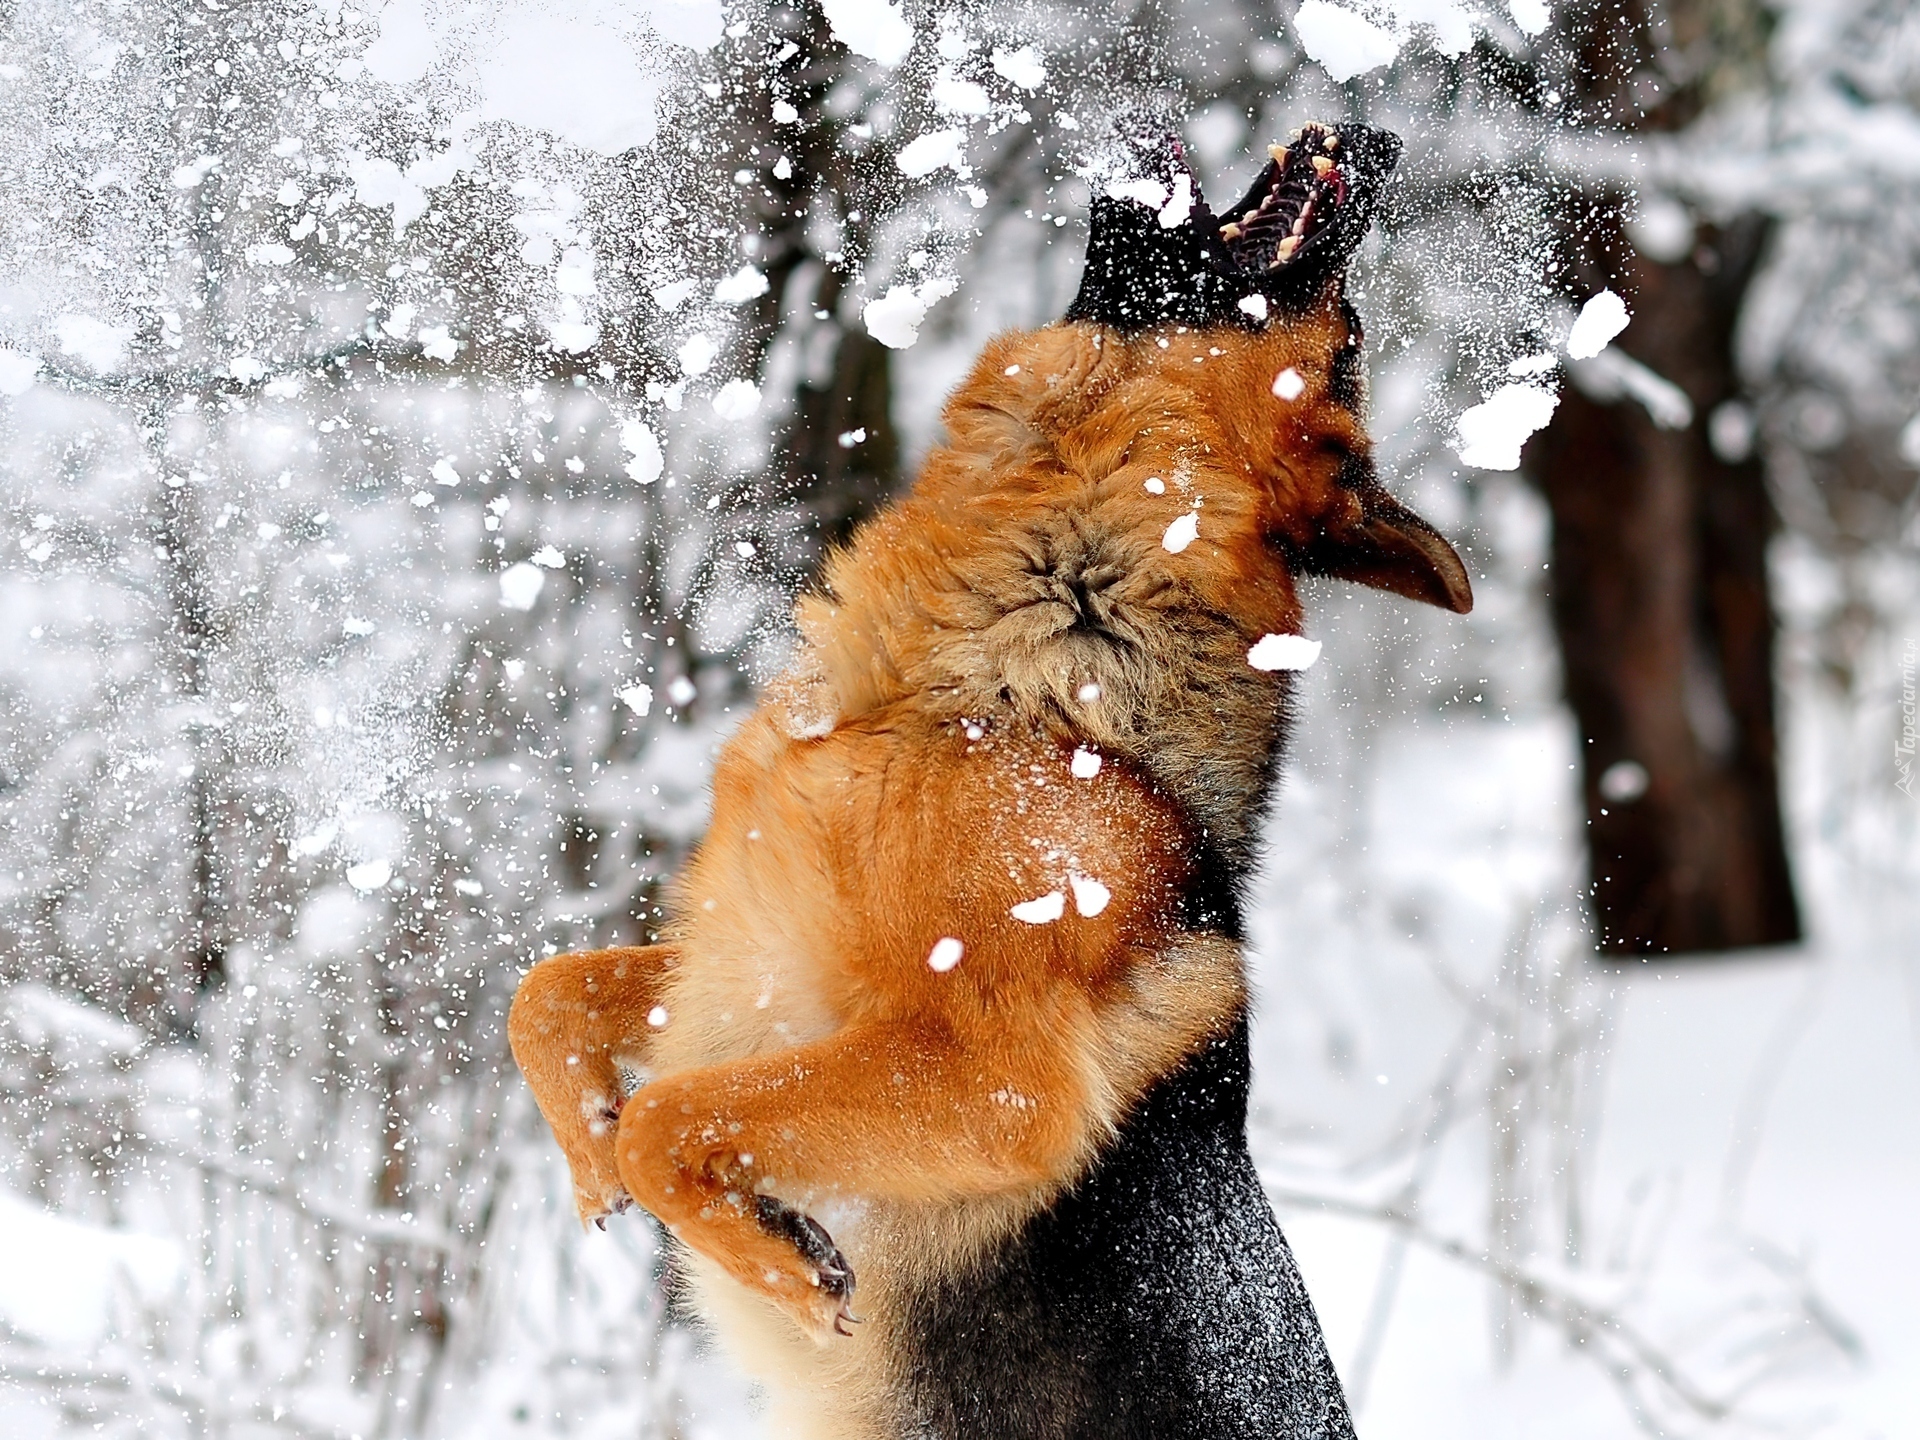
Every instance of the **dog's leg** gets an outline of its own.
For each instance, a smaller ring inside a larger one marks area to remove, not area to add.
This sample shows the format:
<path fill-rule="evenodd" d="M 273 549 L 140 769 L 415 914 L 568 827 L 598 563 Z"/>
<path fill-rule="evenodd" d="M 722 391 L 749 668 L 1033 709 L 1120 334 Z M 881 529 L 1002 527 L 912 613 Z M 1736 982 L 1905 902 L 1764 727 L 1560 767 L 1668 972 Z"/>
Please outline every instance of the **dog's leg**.
<path fill-rule="evenodd" d="M 648 1015 L 659 1002 L 665 975 L 678 958 L 671 946 L 617 948 L 555 956 L 536 965 L 520 982 L 508 1020 L 511 1049 L 570 1166 L 581 1222 L 603 1222 L 606 1213 L 625 1209 L 631 1200 L 619 1177 L 615 1156 L 615 1137 L 625 1098 L 622 1071 L 639 1068 L 650 1029 Z"/>
<path fill-rule="evenodd" d="M 620 1119 L 618 1153 L 619 1175 L 636 1199 L 742 1284 L 773 1299 L 822 1343 L 848 1320 L 855 1276 L 826 1230 L 801 1207 L 832 1195 L 907 1202 L 943 1202 L 1039 1189 L 1073 1175 L 1093 1145 L 1101 1120 L 1098 1080 L 1085 1073 L 1087 1016 L 1056 1015 L 1050 1018 L 973 1017 L 971 1027 L 991 1034 L 968 1043 L 948 1024 L 871 1023 L 855 1025 L 820 1043 L 663 1078 L 638 1092 Z"/>

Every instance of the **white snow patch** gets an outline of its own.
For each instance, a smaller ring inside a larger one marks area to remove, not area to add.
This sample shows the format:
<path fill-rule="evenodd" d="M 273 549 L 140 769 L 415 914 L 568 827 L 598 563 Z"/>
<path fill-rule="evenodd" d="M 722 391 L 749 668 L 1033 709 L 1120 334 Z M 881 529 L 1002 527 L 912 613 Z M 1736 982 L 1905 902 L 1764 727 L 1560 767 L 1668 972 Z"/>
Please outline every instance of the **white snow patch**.
<path fill-rule="evenodd" d="M 553 348 L 562 353 L 577 354 L 590 350 L 597 342 L 600 334 L 599 326 L 594 322 L 571 318 L 544 321 Z"/>
<path fill-rule="evenodd" d="M 650 291 L 651 298 L 661 309 L 670 313 L 678 309 L 698 288 L 698 282 L 690 278 L 655 285 Z"/>
<path fill-rule="evenodd" d="M 1900 432 L 1898 440 L 1898 450 L 1901 457 L 1907 464 L 1920 469 L 1920 415 L 1915 415 L 1905 424 Z M 4 389 L 4 370 L 0 370 L 0 389 Z M 4 359 L 4 355 L 0 355 L 0 360 Z M 5 393 L 17 393 L 12 390 Z"/>
<path fill-rule="evenodd" d="M 223 162 L 218 155 L 202 154 L 193 161 L 179 167 L 171 172 L 170 179 L 173 186 L 181 190 L 190 190 L 202 183 L 207 176 Z"/>
<path fill-rule="evenodd" d="M 959 129 L 945 129 L 921 135 L 902 148 L 895 157 L 896 167 L 909 178 L 922 178 L 944 166 L 959 170 L 964 160 L 964 132 Z"/>
<path fill-rule="evenodd" d="M 78 1223 L 0 1191 L 0 1322 L 51 1345 L 80 1349 L 99 1345 L 111 1330 L 117 1295 L 129 1290 L 141 1304 L 156 1308 L 173 1296 L 184 1269 L 179 1247 L 169 1239 Z"/>
<path fill-rule="evenodd" d="M 682 372 L 689 377 L 701 375 L 710 369 L 718 353 L 718 347 L 712 338 L 703 333 L 696 333 L 687 339 L 678 349 L 676 354 Z"/>
<path fill-rule="evenodd" d="M 1525 35 L 1534 36 L 1544 32 L 1550 22 L 1550 7 L 1546 0 L 1508 0 L 1508 10 L 1516 25 Z"/>
<path fill-rule="evenodd" d="M 34 384 L 41 365 L 40 357 L 29 352 L 0 348 L 0 395 L 12 397 L 25 393 Z"/>
<path fill-rule="evenodd" d="M 377 628 L 373 622 L 361 617 L 349 616 L 343 623 L 343 632 L 348 636 L 358 638 L 373 634 Z"/>
<path fill-rule="evenodd" d="M 664 456 L 658 439 L 644 422 L 634 420 L 623 423 L 620 434 L 621 443 L 629 458 L 625 470 L 627 475 L 637 483 L 644 485 L 654 483 L 664 471 Z"/>
<path fill-rule="evenodd" d="M 91 1005 L 60 994 L 38 983 L 27 981 L 14 984 L 4 991 L 6 1016 L 15 1034 L 30 1047 L 54 1051 L 57 1059 L 128 1059 L 145 1049 L 147 1038 L 138 1028 Z"/>
<path fill-rule="evenodd" d="M 450 487 L 458 485 L 462 478 L 457 470 L 448 459 L 442 457 L 435 460 L 430 469 L 430 475 L 438 484 Z"/>
<path fill-rule="evenodd" d="M 1161 542 L 1164 549 L 1175 554 L 1181 553 L 1197 538 L 1198 526 L 1197 512 L 1189 511 L 1179 516 L 1167 526 Z"/>
<path fill-rule="evenodd" d="M 566 563 L 564 553 L 551 544 L 538 548 L 529 558 L 531 563 L 546 569 L 562 569 Z"/>
<path fill-rule="evenodd" d="M 676 706 L 685 707 L 697 697 L 697 687 L 687 676 L 676 676 L 667 686 L 668 700 Z"/>
<path fill-rule="evenodd" d="M 597 285 L 594 277 L 595 263 L 593 252 L 588 247 L 576 245 L 567 247 L 555 272 L 556 289 L 563 294 L 578 296 L 594 296 L 597 292 Z"/>
<path fill-rule="evenodd" d="M 617 30 L 589 19 L 548 13 L 529 5 L 512 10 L 492 29 L 493 50 L 478 67 L 479 117 L 486 121 L 503 121 L 552 134 L 581 147 L 611 156 L 652 142 L 657 128 L 655 106 L 664 76 L 641 66 L 632 47 Z"/>
<path fill-rule="evenodd" d="M 1088 779 L 1096 777 L 1102 768 L 1103 760 L 1099 754 L 1083 746 L 1075 749 L 1070 764 L 1071 773 L 1077 778 Z"/>
<path fill-rule="evenodd" d="M 1757 422 L 1751 409 L 1738 401 L 1726 401 L 1715 407 L 1708 417 L 1708 436 L 1710 445 L 1716 456 L 1730 464 L 1740 463 L 1751 456 L 1757 436 Z"/>
<path fill-rule="evenodd" d="M 1013 918 L 1032 925 L 1048 924 L 1058 920 L 1065 914 L 1065 896 L 1063 892 L 1055 890 L 1035 899 L 1012 905 L 1010 912 Z"/>
<path fill-rule="evenodd" d="M 1248 662 L 1254 669 L 1268 672 L 1284 670 L 1306 670 L 1316 663 L 1323 649 L 1322 643 L 1296 634 L 1268 633 L 1251 647 L 1247 655 Z"/>
<path fill-rule="evenodd" d="M 525 561 L 520 561 L 506 568 L 499 576 L 500 602 L 504 608 L 521 611 L 530 611 L 536 603 L 545 583 L 545 576 L 541 569 Z"/>
<path fill-rule="evenodd" d="M 977 83 L 950 75 L 942 74 L 931 88 L 931 97 L 936 108 L 944 113 L 972 117 L 984 116 L 990 113 L 993 104 L 987 91 Z"/>
<path fill-rule="evenodd" d="M 734 379 L 726 382 L 715 395 L 712 401 L 713 412 L 721 419 L 731 421 L 744 420 L 758 411 L 761 401 L 760 390 L 751 380 Z"/>
<path fill-rule="evenodd" d="M 1266 321 L 1269 311 L 1269 303 L 1264 295 L 1256 294 L 1243 297 L 1237 302 L 1237 308 L 1258 321 Z"/>
<path fill-rule="evenodd" d="M 1047 73 L 1043 60 L 1035 47 L 1028 45 L 1015 50 L 995 49 L 990 58 L 993 71 L 1020 89 L 1035 92 L 1045 83 Z"/>
<path fill-rule="evenodd" d="M 412 85 L 423 79 L 437 58 L 437 46 L 420 0 L 391 0 L 381 12 L 377 39 L 360 57 L 367 73 L 377 80 L 393 85 Z"/>
<path fill-rule="evenodd" d="M 863 311 L 863 320 L 870 334 L 889 348 L 903 350 L 911 347 L 917 339 L 919 328 L 933 304 L 950 294 L 958 287 L 953 278 L 937 277 L 923 282 L 918 286 L 890 286 L 884 295 L 868 303 Z"/>
<path fill-rule="evenodd" d="M 653 691 L 650 685 L 643 683 L 635 683 L 621 688 L 616 692 L 617 698 L 636 714 L 643 717 L 649 714 L 653 699 Z"/>
<path fill-rule="evenodd" d="M 1604 289 L 1586 302 L 1573 325 L 1566 343 L 1566 351 L 1573 359 L 1588 359 L 1600 354 L 1614 338 L 1627 327 L 1630 318 L 1624 299 L 1609 289 Z"/>
<path fill-rule="evenodd" d="M 444 363 L 454 361 L 463 343 L 453 337 L 448 326 L 436 326 L 422 327 L 418 336 L 423 352 L 427 357 Z"/>
<path fill-rule="evenodd" d="M 1133 201 L 1157 212 L 1166 204 L 1169 194 L 1167 187 L 1159 182 L 1150 178 L 1137 178 L 1112 182 L 1107 185 L 1107 194 L 1113 198 Z"/>
<path fill-rule="evenodd" d="M 1671 196 L 1657 191 L 1641 193 L 1638 207 L 1627 221 L 1628 236 L 1636 250 L 1651 259 L 1668 264 L 1677 263 L 1693 250 L 1696 230 L 1694 219 L 1687 207 Z"/>
<path fill-rule="evenodd" d="M 1175 176 L 1171 192 L 1164 206 L 1158 212 L 1157 219 L 1161 228 L 1171 230 L 1179 228 L 1191 215 L 1194 201 L 1193 181 L 1189 174 L 1182 172 Z"/>
<path fill-rule="evenodd" d="M 405 340 L 410 336 L 417 311 L 415 305 L 404 303 L 393 305 L 387 318 L 380 322 L 380 330 L 392 339 Z"/>
<path fill-rule="evenodd" d="M 338 835 L 338 824 L 328 820 L 310 831 L 295 838 L 290 847 L 290 852 L 296 857 L 310 857 L 322 853 L 331 846 Z"/>
<path fill-rule="evenodd" d="M 704 53 L 718 43 L 726 29 L 726 16 L 719 0 L 634 0 L 635 8 L 646 15 L 652 29 L 664 40 Z M 602 0 L 585 0 L 590 12 Z"/>
<path fill-rule="evenodd" d="M 1399 36 L 1363 17 L 1326 0 L 1305 0 L 1294 16 L 1294 29 L 1309 57 L 1318 62 L 1333 80 L 1343 83 L 1357 76 L 1393 62 L 1404 44 Z"/>
<path fill-rule="evenodd" d="M 295 257 L 295 252 L 288 246 L 278 243 L 261 243 L 246 247 L 245 256 L 247 262 L 254 265 L 283 266 L 291 262 Z"/>
<path fill-rule="evenodd" d="M 1601 797 L 1615 804 L 1630 803 L 1644 795 L 1649 787 L 1650 777 L 1644 766 L 1635 760 L 1628 759 L 1614 762 L 1601 775 L 1598 785 Z"/>
<path fill-rule="evenodd" d="M 1681 387 L 1610 344 L 1590 359 L 1580 360 L 1570 366 L 1570 374 L 1581 392 L 1608 403 L 1627 395 L 1640 404 L 1659 429 L 1682 430 L 1691 425 L 1694 413 L 1691 399 Z"/>
<path fill-rule="evenodd" d="M 391 863 L 383 859 L 376 859 L 349 866 L 345 873 L 348 884 L 356 891 L 365 892 L 377 891 L 389 883 L 392 876 Z"/>
<path fill-rule="evenodd" d="M 1103 912 L 1111 901 L 1111 890 L 1097 879 L 1074 874 L 1068 878 L 1077 913 L 1084 918 L 1091 918 Z"/>
<path fill-rule="evenodd" d="M 749 263 L 719 282 L 712 293 L 714 301 L 721 304 L 738 305 L 766 293 L 770 287 L 766 275 Z"/>
<path fill-rule="evenodd" d="M 464 152 L 447 152 L 418 162 L 403 171 L 393 162 L 383 158 L 349 157 L 346 168 L 357 201 L 370 207 L 392 206 L 395 230 L 404 230 L 427 211 L 426 188 L 428 184 L 444 184 L 469 159 Z"/>
<path fill-rule="evenodd" d="M 822 0 L 822 10 L 828 20 L 833 36 L 853 52 L 890 68 L 899 64 L 913 47 L 913 29 L 903 16 L 900 5 L 886 0 Z"/>
<path fill-rule="evenodd" d="M 943 974 L 953 969 L 962 957 L 965 949 L 961 941 L 952 937 L 941 937 L 934 943 L 926 962 L 933 971 Z"/>
<path fill-rule="evenodd" d="M 69 313 L 59 316 L 54 323 L 54 331 L 62 350 L 95 372 L 102 373 L 112 370 L 124 360 L 127 348 L 135 334 L 134 327 L 112 325 L 89 316 Z"/>
<path fill-rule="evenodd" d="M 1482 469 L 1508 471 L 1519 468 L 1521 447 L 1529 436 L 1547 424 L 1558 405 L 1557 392 L 1531 384 L 1511 383 L 1498 388 L 1486 401 L 1465 411 L 1458 419 L 1455 447 L 1463 463 Z"/>
<path fill-rule="evenodd" d="M 667 1025 L 669 1018 L 669 1013 L 665 1007 L 657 1005 L 648 1012 L 647 1021 L 649 1026 L 656 1029 L 663 1028 Z"/>
<path fill-rule="evenodd" d="M 1271 387 L 1273 394 L 1284 401 L 1294 401 L 1304 392 L 1305 386 L 1304 380 L 1295 367 L 1289 366 L 1277 375 Z"/>

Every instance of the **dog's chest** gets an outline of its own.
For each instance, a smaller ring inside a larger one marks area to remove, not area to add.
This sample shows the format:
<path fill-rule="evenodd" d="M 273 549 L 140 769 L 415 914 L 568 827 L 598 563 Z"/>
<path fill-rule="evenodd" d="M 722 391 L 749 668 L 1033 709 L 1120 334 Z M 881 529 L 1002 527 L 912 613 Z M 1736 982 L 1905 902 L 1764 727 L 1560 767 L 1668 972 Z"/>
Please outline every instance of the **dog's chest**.
<path fill-rule="evenodd" d="M 788 744 L 767 745 L 749 730 L 730 748 L 716 777 L 715 815 L 706 841 L 685 882 L 679 943 L 683 955 L 666 996 L 667 1021 L 651 1048 L 657 1074 L 808 1044 L 831 1034 L 845 1022 L 836 1001 L 844 971 L 842 864 L 831 807 L 820 802 L 816 760 Z"/>

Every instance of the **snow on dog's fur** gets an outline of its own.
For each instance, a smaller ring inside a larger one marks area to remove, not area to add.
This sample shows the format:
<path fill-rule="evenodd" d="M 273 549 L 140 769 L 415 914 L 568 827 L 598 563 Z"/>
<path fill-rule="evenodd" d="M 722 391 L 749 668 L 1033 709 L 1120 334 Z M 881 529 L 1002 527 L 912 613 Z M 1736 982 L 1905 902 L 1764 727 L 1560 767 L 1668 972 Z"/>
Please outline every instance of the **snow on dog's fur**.
<path fill-rule="evenodd" d="M 1289 674 L 1248 663 L 1256 642 L 1302 629 L 1296 572 L 1334 573 L 1464 611 L 1470 591 L 1454 551 L 1376 483 L 1363 424 L 1357 323 L 1342 294 L 1340 267 L 1357 238 L 1333 231 L 1348 195 L 1333 132 L 1315 130 L 1273 162 L 1234 221 L 1196 208 L 1186 223 L 1222 294 L 1139 309 L 1122 230 L 1097 231 L 1077 318 L 992 342 L 945 410 L 946 437 L 905 497 L 865 526 L 798 608 L 802 655 L 720 755 L 710 831 L 680 882 L 664 944 L 549 959 L 525 978 L 510 1021 L 514 1051 L 571 1165 L 583 1219 L 638 1201 L 666 1224 L 689 1254 L 699 1308 L 774 1393 L 782 1433 L 877 1437 L 936 1432 L 911 1397 L 929 1360 L 912 1339 L 921 1298 L 1005 1247 L 1087 1175 L 1150 1089 L 1242 1022 L 1246 1002 L 1237 936 L 1194 898 L 1244 877 L 1284 733 Z M 997 1434 L 1056 1433 L 1038 1419 L 994 1417 Z M 651 1077 L 623 1101 L 622 1070 Z M 1332 234 L 1316 275 L 1311 242 Z"/>

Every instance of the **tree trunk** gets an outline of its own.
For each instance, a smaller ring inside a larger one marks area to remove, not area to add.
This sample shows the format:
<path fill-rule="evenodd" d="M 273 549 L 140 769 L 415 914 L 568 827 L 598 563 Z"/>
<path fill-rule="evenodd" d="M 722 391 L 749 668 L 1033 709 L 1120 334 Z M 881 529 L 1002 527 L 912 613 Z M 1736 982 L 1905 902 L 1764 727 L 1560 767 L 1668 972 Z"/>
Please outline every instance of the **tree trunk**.
<path fill-rule="evenodd" d="M 898 481 L 899 445 L 891 414 L 891 351 L 869 335 L 849 329 L 838 334 L 829 380 L 822 386 L 802 385 L 797 393 L 794 419 L 785 439 L 789 482 L 817 517 L 816 535 L 823 549 L 844 542 L 857 524 L 889 498 Z"/>
<path fill-rule="evenodd" d="M 1693 255 L 1672 265 L 1650 262 L 1610 235 L 1587 247 L 1573 267 L 1590 294 L 1605 285 L 1634 298 L 1635 322 L 1618 344 L 1632 357 L 1685 391 L 1694 413 L 1685 428 L 1661 429 L 1639 401 L 1568 390 L 1551 424 L 1527 449 L 1527 469 L 1548 500 L 1553 521 L 1550 593 L 1567 694 L 1582 733 L 1592 901 L 1603 950 L 1621 955 L 1713 950 L 1798 941 L 1801 935 L 1778 798 L 1772 667 L 1774 630 L 1764 551 L 1774 523 L 1760 458 L 1723 438 L 1720 455 L 1708 438 L 1714 411 L 1740 397 L 1732 353 L 1734 327 L 1765 238 L 1765 222 L 1748 218 L 1721 230 L 1701 229 Z"/>

